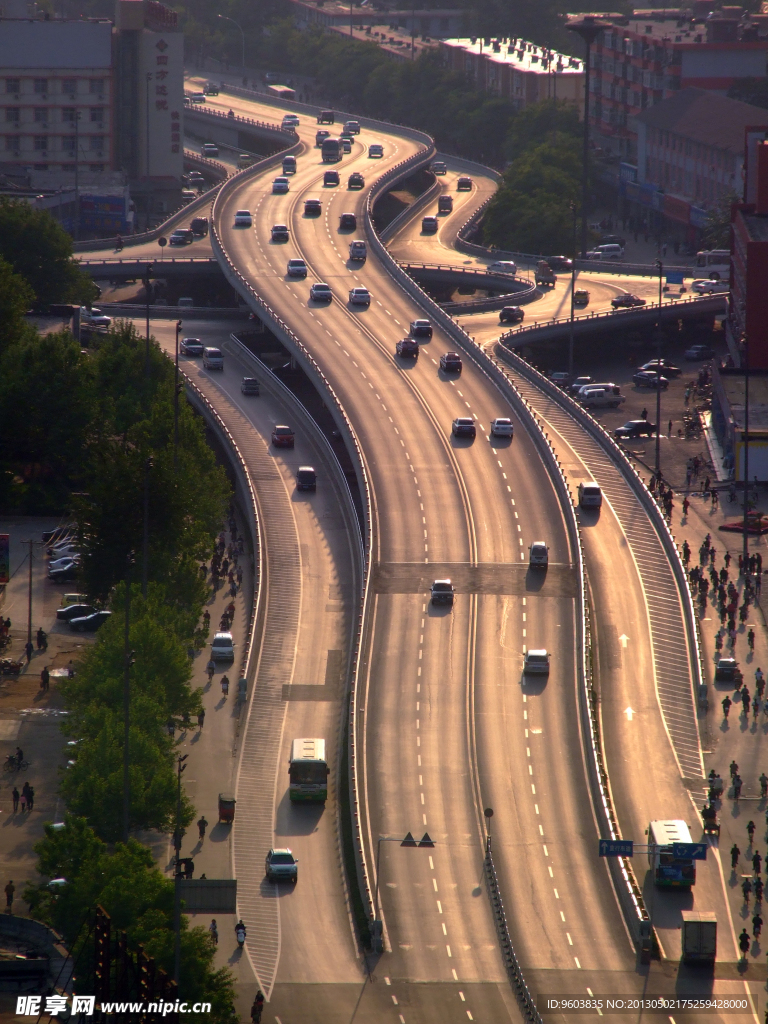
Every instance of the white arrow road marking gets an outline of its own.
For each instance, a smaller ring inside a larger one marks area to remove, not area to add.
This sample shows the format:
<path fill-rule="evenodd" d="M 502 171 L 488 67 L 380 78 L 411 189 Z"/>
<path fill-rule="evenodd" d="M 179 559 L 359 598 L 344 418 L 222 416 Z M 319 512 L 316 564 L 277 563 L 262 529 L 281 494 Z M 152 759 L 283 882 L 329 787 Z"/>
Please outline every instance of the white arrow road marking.
<path fill-rule="evenodd" d="M 619 638 L 623 648 L 626 648 L 629 637 L 624 634 L 622 634 Z"/>
<path fill-rule="evenodd" d="M 628 721 L 632 721 L 634 713 L 632 708 L 629 706 L 625 709 L 625 713 L 628 719 Z"/>

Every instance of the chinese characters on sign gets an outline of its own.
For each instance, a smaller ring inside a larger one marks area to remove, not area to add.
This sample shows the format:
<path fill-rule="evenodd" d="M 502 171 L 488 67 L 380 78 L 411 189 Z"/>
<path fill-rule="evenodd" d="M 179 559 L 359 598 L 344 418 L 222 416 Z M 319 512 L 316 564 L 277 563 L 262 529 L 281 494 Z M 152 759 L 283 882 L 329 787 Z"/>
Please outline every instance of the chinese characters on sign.
<path fill-rule="evenodd" d="M 54 1016 L 67 1012 L 67 1000 L 65 996 L 52 995 L 45 997 L 43 1010 L 43 997 L 37 996 L 18 996 L 16 1004 L 16 1014 L 23 1016 L 37 1016 L 43 1013 Z M 74 995 L 72 999 L 72 1014 L 93 1015 L 95 1010 L 95 996 L 80 996 Z"/>

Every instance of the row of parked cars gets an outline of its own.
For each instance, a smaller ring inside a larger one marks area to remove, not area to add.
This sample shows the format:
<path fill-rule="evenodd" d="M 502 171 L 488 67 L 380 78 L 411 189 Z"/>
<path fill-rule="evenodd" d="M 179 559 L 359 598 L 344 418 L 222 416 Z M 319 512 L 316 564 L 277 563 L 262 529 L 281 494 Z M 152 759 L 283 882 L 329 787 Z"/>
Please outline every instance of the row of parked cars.
<path fill-rule="evenodd" d="M 77 532 L 74 526 L 66 525 L 44 533 L 42 538 L 46 546 L 46 552 L 50 559 L 48 567 L 48 578 L 54 583 L 65 583 L 74 581 L 78 574 L 81 556 Z M 111 612 L 87 601 L 85 595 L 65 595 L 65 601 L 62 607 L 57 610 L 57 620 L 66 621 L 73 632 L 95 631 L 110 617 Z"/>

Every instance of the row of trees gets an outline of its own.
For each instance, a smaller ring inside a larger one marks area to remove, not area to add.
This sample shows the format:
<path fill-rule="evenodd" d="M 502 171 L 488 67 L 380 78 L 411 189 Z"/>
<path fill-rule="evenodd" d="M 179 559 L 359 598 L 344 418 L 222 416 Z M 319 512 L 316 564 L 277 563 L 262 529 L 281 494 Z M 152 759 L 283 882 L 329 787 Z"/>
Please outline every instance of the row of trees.
<path fill-rule="evenodd" d="M 150 850 L 134 838 L 122 843 L 124 726 L 125 604 L 130 584 L 130 831 L 172 831 L 178 822 L 175 747 L 166 725 L 182 722 L 201 708 L 201 690 L 192 687 L 190 649 L 195 647 L 206 589 L 198 567 L 209 555 L 230 498 L 229 483 L 206 439 L 203 422 L 180 397 L 178 447 L 174 427 L 174 368 L 153 340 L 149 344 L 129 325 L 119 325 L 87 352 L 65 331 L 40 336 L 23 315 L 45 288 L 47 301 L 81 298 L 84 290 L 64 237 L 49 278 L 39 264 L 61 239 L 57 225 L 47 214 L 35 215 L 36 232 L 21 232 L 0 266 L 0 432 L 5 440 L 0 456 L 0 477 L 4 506 L 73 516 L 77 524 L 82 554 L 79 588 L 108 605 L 113 613 L 79 663 L 76 676 L 59 687 L 67 712 L 65 732 L 75 742 L 73 763 L 63 770 L 59 789 L 68 809 L 64 828 L 48 828 L 37 848 L 39 873 L 45 878 L 65 878 L 66 885 L 31 884 L 24 894 L 35 916 L 59 930 L 78 961 L 77 974 L 87 993 L 94 951 L 88 928 L 97 904 L 110 914 L 114 928 L 127 931 L 129 949 L 143 948 L 168 974 L 173 975 L 173 882 L 155 867 Z M 228 971 L 214 969 L 214 948 L 206 931 L 183 922 L 180 989 L 186 1000 L 212 1002 L 214 1021 L 231 1020 L 234 984 Z M 149 536 L 146 597 L 141 594 L 144 495 L 147 483 Z M 4 248 L 3 212 L 23 223 L 25 210 L 0 208 L 0 247 Z M 195 814 L 190 801 L 182 796 L 180 823 L 186 829 Z M 55 290 L 51 284 L 57 265 L 63 273 Z M 138 553 L 131 571 L 130 552 Z"/>

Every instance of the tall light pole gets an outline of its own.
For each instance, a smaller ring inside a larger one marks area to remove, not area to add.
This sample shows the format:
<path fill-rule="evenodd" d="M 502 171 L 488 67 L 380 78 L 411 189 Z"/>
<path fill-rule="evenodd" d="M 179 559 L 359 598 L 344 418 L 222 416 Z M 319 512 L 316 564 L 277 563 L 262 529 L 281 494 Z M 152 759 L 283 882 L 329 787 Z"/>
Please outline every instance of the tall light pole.
<path fill-rule="evenodd" d="M 149 482 L 150 472 L 153 467 L 153 461 L 151 457 L 147 457 L 144 462 L 144 484 L 143 507 L 143 545 L 142 568 L 142 595 L 145 601 L 147 597 L 148 581 L 149 541 Z"/>
<path fill-rule="evenodd" d="M 175 340 L 175 376 L 174 399 L 174 473 L 178 468 L 179 417 L 179 335 L 182 324 L 182 320 L 176 321 Z"/>
<path fill-rule="evenodd" d="M 174 980 L 178 987 L 180 972 L 180 935 L 181 913 L 180 884 L 181 872 L 180 856 L 182 839 L 181 824 L 181 776 L 186 767 L 185 762 L 189 755 L 177 755 L 177 805 L 176 828 L 174 834 L 175 860 L 174 883 L 175 895 L 174 904 Z"/>
<path fill-rule="evenodd" d="M 146 72 L 145 118 L 146 174 L 146 230 L 150 229 L 150 215 L 151 197 L 149 180 L 150 178 L 150 122 L 149 118 L 150 106 L 150 83 L 153 76 L 151 72 Z"/>
<path fill-rule="evenodd" d="M 124 726 L 123 777 L 123 842 L 128 843 L 130 823 L 130 785 L 129 762 L 130 700 L 130 671 L 134 661 L 133 653 L 130 649 L 130 615 L 131 587 L 131 569 L 134 563 L 134 555 L 130 551 L 126 559 L 124 639 L 124 682 L 123 686 Z"/>
<path fill-rule="evenodd" d="M 590 61 L 591 47 L 598 35 L 604 30 L 612 27 L 610 22 L 600 20 L 591 15 L 587 15 L 582 18 L 573 20 L 566 23 L 566 28 L 578 34 L 585 43 L 585 55 L 583 147 L 581 253 L 582 259 L 586 259 L 587 245 L 588 168 L 589 162 L 589 107 L 590 85 Z"/>
<path fill-rule="evenodd" d="M 569 348 L 568 371 L 572 384 L 574 369 L 574 296 L 576 273 L 576 204 L 571 201 L 570 206 L 573 217 L 573 255 L 571 275 L 570 318 Z"/>
<path fill-rule="evenodd" d="M 75 112 L 75 220 L 73 237 L 78 240 L 80 231 L 80 204 L 79 181 L 79 130 L 80 112 L 76 107 Z"/>
<path fill-rule="evenodd" d="M 749 359 L 748 338 L 745 334 L 744 341 L 745 408 L 744 425 L 744 486 L 743 509 L 743 573 L 746 578 L 749 553 L 748 538 L 749 506 L 748 496 L 749 480 Z"/>
<path fill-rule="evenodd" d="M 659 304 L 657 326 L 657 384 L 656 389 L 657 393 L 656 400 L 656 448 L 655 469 L 657 480 L 660 473 L 660 439 L 661 417 L 661 368 L 662 338 L 661 315 L 663 292 L 662 288 L 663 274 L 663 265 L 660 260 L 656 260 L 656 267 L 659 279 Z"/>
<path fill-rule="evenodd" d="M 232 18 L 218 13 L 217 17 L 223 20 L 227 20 L 236 26 L 239 30 L 241 34 L 242 50 L 242 74 L 243 84 L 245 81 L 245 36 L 241 25 Z"/>

